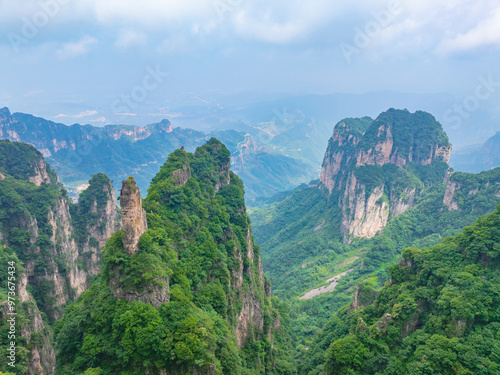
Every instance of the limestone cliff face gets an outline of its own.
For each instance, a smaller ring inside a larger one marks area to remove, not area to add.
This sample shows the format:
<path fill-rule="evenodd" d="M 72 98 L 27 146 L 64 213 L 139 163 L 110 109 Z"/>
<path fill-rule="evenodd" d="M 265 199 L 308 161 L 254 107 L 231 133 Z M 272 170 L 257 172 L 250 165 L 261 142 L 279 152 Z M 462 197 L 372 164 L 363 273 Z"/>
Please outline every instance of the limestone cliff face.
<path fill-rule="evenodd" d="M 46 162 L 42 159 L 44 158 L 40 158 L 36 160 L 35 160 L 32 166 L 34 174 L 34 175 L 29 177 L 29 181 L 35 183 L 35 185 L 39 186 L 43 183 L 51 184 L 51 179 L 47 171 Z"/>
<path fill-rule="evenodd" d="M 130 302 L 138 301 L 150 304 L 157 308 L 161 306 L 162 304 L 170 301 L 169 279 L 162 279 L 159 284 L 149 284 L 148 286 L 144 286 L 139 289 L 133 289 L 125 287 L 120 283 L 120 272 L 115 272 L 109 283 L 113 296 L 118 299 L 124 299 Z"/>
<path fill-rule="evenodd" d="M 255 328 L 264 332 L 264 321 L 263 306 L 260 304 L 264 297 L 271 298 L 271 286 L 264 276 L 260 255 L 258 255 L 258 278 L 253 278 L 253 283 L 249 285 L 249 289 L 241 294 L 240 299 L 242 303 L 242 308 L 238 314 L 236 327 L 235 329 L 238 346 L 242 348 L 251 334 L 251 330 Z M 253 245 L 253 238 L 248 227 L 246 238 L 247 246 L 247 252 L 246 257 L 250 263 L 254 263 L 256 254 L 255 256 Z M 240 267 L 240 271 L 235 274 L 235 288 L 240 289 L 242 285 L 243 275 L 243 261 Z M 237 259 L 241 261 L 241 254 L 237 248 Z M 251 269 L 247 269 L 248 276 L 252 277 Z M 270 337 L 270 330 L 264 333 Z"/>
<path fill-rule="evenodd" d="M 446 206 L 449 211 L 459 210 L 459 207 L 456 201 L 454 201 L 455 194 L 457 189 L 460 189 L 460 183 L 456 182 L 450 180 L 450 173 L 448 173 L 444 180 L 445 185 L 446 183 L 446 188 L 445 193 L 443 199 L 443 205 Z"/>
<path fill-rule="evenodd" d="M 191 172 L 187 165 L 188 164 L 184 164 L 182 169 L 174 171 L 172 174 L 173 177 L 175 182 L 173 183 L 177 186 L 182 186 L 187 183 L 188 180 L 191 176 Z"/>
<path fill-rule="evenodd" d="M 329 141 L 328 146 L 321 169 L 320 180 L 321 184 L 328 189 L 330 194 L 336 186 L 339 190 L 343 182 L 346 169 L 352 164 L 352 158 L 354 157 L 357 146 L 364 134 L 367 128 L 373 120 L 367 117 L 358 121 L 354 119 L 347 119 L 340 122 L 335 126 L 332 137 Z"/>
<path fill-rule="evenodd" d="M 443 181 L 444 186 L 441 211 L 456 211 L 458 215 L 462 210 L 469 211 L 471 206 L 475 210 L 481 207 L 477 197 L 483 197 L 484 200 L 493 199 L 493 202 L 500 197 L 500 184 L 498 180 L 500 169 L 496 169 L 476 174 L 448 171 Z"/>
<path fill-rule="evenodd" d="M 146 215 L 142 205 L 142 201 L 139 188 L 137 186 L 133 177 L 129 177 L 127 180 L 123 181 L 120 197 L 120 202 L 122 211 L 123 233 L 122 240 L 124 249 L 127 254 L 132 255 L 138 250 L 139 240 L 143 233 L 148 230 Z M 164 303 L 170 301 L 169 280 L 163 278 L 156 283 L 141 286 L 141 288 L 137 289 L 126 287 L 120 282 L 120 271 L 116 269 L 109 282 L 113 295 L 118 299 L 124 299 L 130 302 L 139 301 L 150 304 L 156 307 L 160 307 Z"/>
<path fill-rule="evenodd" d="M 54 374 L 55 354 L 52 345 L 52 336 L 50 324 L 62 316 L 64 305 L 72 301 L 88 288 L 90 277 L 99 266 L 99 256 L 94 261 L 94 265 L 88 262 L 83 244 L 88 244 L 90 236 L 95 235 L 93 228 L 105 228 L 95 242 L 103 242 L 113 229 L 107 225 L 116 221 L 117 209 L 112 190 L 103 210 L 96 209 L 91 222 L 79 222 L 77 218 L 82 202 L 76 205 L 72 204 L 58 181 L 57 175 L 52 171 L 39 152 L 29 145 L 0 140 L 0 153 L 10 156 L 0 163 L 3 178 L 0 182 L 0 195 L 2 199 L 2 210 L 4 214 L 0 220 L 0 238 L 3 246 L 12 250 L 23 263 L 24 272 L 19 275 L 18 296 L 24 307 L 28 322 L 23 328 L 23 335 L 28 341 L 30 363 L 28 374 Z M 42 319 L 42 312 L 47 315 L 48 321 Z M 9 160 L 16 160 L 18 164 L 9 164 Z M 15 197 L 5 201 L 4 196 Z M 38 338 L 31 342 L 32 337 Z M 33 295 L 28 290 L 34 291 Z"/>
<path fill-rule="evenodd" d="M 215 186 L 215 192 L 217 193 L 220 189 L 222 186 L 231 184 L 230 183 L 230 163 L 229 162 L 222 164 L 218 175 L 219 178 Z"/>
<path fill-rule="evenodd" d="M 353 119 L 347 119 L 336 125 L 323 162 L 320 177 L 320 188 L 328 189 L 328 195 L 338 200 L 342 213 L 341 231 L 344 235 L 344 240 L 348 242 L 353 237 L 371 238 L 384 227 L 390 219 L 403 213 L 414 205 L 415 201 L 423 191 L 425 185 L 413 171 L 417 165 L 426 166 L 431 170 L 437 162 L 447 163 L 450 157 L 451 147 L 439 123 L 429 114 L 422 112 L 411 113 L 392 109 L 380 115 L 376 120 L 367 119 L 363 122 Z"/>
<path fill-rule="evenodd" d="M 28 374 L 35 374 L 46 375 L 55 373 L 56 358 L 50 330 L 44 321 L 36 303 L 32 296 L 26 291 L 27 281 L 26 274 L 22 274 L 18 287 L 19 302 L 26 305 L 25 313 L 28 318 L 27 324 L 22 327 L 22 337 L 25 337 L 30 347 L 30 360 L 28 368 Z M 35 341 L 33 336 L 38 336 Z"/>
<path fill-rule="evenodd" d="M 368 165 L 377 165 L 381 166 L 390 163 L 402 168 L 408 163 L 412 162 L 419 163 L 423 165 L 428 165 L 440 157 L 446 164 L 450 159 L 451 147 L 448 143 L 440 144 L 436 141 L 431 140 L 426 144 L 427 152 L 421 153 L 419 152 L 421 148 L 413 144 L 410 145 L 409 149 L 405 150 L 395 142 L 392 132 L 395 124 L 377 123 L 376 136 L 370 141 L 375 145 L 366 146 L 356 151 L 356 167 Z"/>
<path fill-rule="evenodd" d="M 355 176 L 351 174 L 342 202 L 342 223 L 341 230 L 346 236 L 345 238 L 347 242 L 347 235 L 358 237 L 372 238 L 379 230 L 384 228 L 387 223 L 389 216 L 389 204 L 385 201 L 380 201 L 384 193 L 384 186 L 378 186 L 369 194 L 367 194 L 363 185 L 358 185 Z"/>
<path fill-rule="evenodd" d="M 127 180 L 123 181 L 120 197 L 120 203 L 122 211 L 122 218 L 124 234 L 123 239 L 123 245 L 126 253 L 133 254 L 137 251 L 138 247 L 139 238 L 147 229 L 146 213 L 142 207 L 142 201 L 139 189 L 133 177 L 129 177 Z"/>
<path fill-rule="evenodd" d="M 85 290 L 88 285 L 88 273 L 80 266 L 78 247 L 73 237 L 74 230 L 72 224 L 67 197 L 56 197 L 49 209 L 44 221 L 45 226 L 41 224 L 42 220 L 38 219 L 27 211 L 20 217 L 12 220 L 16 226 L 30 234 L 30 246 L 26 253 L 25 267 L 28 283 L 35 288 L 41 288 L 41 285 L 51 285 L 40 298 L 46 305 L 44 311 L 52 322 L 61 317 L 62 312 L 62 306 L 75 298 Z M 8 247 L 12 245 L 10 236 L 6 232 L 4 245 Z M 52 233 L 47 242 L 43 238 L 45 232 Z"/>
<path fill-rule="evenodd" d="M 111 181 L 104 174 L 97 174 L 89 181 L 89 185 L 86 190 L 81 193 L 79 202 L 77 215 L 79 216 L 78 224 L 85 228 L 84 238 L 81 238 L 79 242 L 80 252 L 83 258 L 88 275 L 92 276 L 100 272 L 100 262 L 101 250 L 104 246 L 107 240 L 115 232 L 121 228 L 121 215 L 118 209 L 115 198 L 115 192 Z"/>

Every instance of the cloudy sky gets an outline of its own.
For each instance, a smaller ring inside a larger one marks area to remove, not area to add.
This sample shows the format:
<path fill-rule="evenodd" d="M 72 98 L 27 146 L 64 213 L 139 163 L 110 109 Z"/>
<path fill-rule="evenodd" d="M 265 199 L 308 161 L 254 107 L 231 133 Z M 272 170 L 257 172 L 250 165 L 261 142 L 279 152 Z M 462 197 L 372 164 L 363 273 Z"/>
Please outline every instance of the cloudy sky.
<path fill-rule="evenodd" d="M 357 93 L 388 90 L 416 93 L 449 93 L 458 99 L 473 95 L 481 77 L 500 82 L 500 5 L 497 0 L 307 0 L 0 0 L 0 107 L 7 105 L 13 110 L 39 114 L 51 119 L 66 122 L 106 122 L 105 113 L 131 113 L 144 103 L 154 101 L 161 112 L 176 117 L 174 101 L 211 101 L 210 97 L 247 92 L 296 94 Z"/>

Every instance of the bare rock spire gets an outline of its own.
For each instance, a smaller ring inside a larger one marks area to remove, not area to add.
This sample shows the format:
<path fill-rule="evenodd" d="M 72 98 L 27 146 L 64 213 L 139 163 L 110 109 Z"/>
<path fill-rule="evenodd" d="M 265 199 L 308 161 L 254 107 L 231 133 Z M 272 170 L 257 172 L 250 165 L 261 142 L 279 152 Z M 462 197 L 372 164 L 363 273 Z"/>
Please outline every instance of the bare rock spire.
<path fill-rule="evenodd" d="M 129 254 L 133 254 L 137 251 L 138 247 L 139 238 L 147 229 L 146 213 L 142 207 L 142 201 L 139 189 L 133 177 L 130 177 L 123 182 L 120 197 L 120 202 L 122 213 L 122 217 L 123 227 L 125 234 L 123 238 L 124 251 Z"/>

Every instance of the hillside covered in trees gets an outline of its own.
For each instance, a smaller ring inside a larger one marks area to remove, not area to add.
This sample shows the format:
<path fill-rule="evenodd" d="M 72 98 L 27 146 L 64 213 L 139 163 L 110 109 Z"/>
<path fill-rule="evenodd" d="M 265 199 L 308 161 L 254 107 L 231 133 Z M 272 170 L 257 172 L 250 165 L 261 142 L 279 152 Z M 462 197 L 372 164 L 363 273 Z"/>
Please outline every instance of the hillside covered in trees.
<path fill-rule="evenodd" d="M 193 154 L 178 150 L 171 154 L 154 179 L 143 202 L 133 177 L 124 181 L 120 196 L 124 227 L 109 239 L 103 251 L 102 271 L 86 292 L 69 308 L 55 329 L 58 354 L 58 374 L 98 373 L 107 374 L 290 374 L 296 371 L 289 362 L 290 348 L 288 315 L 278 298 L 271 298 L 270 284 L 263 272 L 259 247 L 254 242 L 245 208 L 242 182 L 229 168 L 229 152 L 218 140 L 212 139 Z"/>
<path fill-rule="evenodd" d="M 311 348 L 318 332 L 329 320 L 334 312 L 352 302 L 357 285 L 365 281 L 375 290 L 382 288 L 391 279 L 387 268 L 395 262 L 399 262 L 404 247 L 424 248 L 439 244 L 445 237 L 456 234 L 483 215 L 493 212 L 500 201 L 500 167 L 477 174 L 455 172 L 448 167 L 449 144 L 441 126 L 429 113 L 388 110 L 374 120 L 367 118 L 342 120 L 336 125 L 326 153 L 320 178 L 289 193 L 278 195 L 260 208 L 250 210 L 255 236 L 262 250 L 264 266 L 273 285 L 274 293 L 289 303 L 295 355 L 299 362 L 309 362 L 313 356 L 321 364 L 324 352 L 312 354 Z M 425 130 L 421 135 L 419 129 Z"/>
<path fill-rule="evenodd" d="M 480 218 L 472 225 L 464 228 L 463 232 L 445 239 L 438 245 L 420 250 L 414 247 L 407 248 L 403 251 L 401 263 L 389 266 L 390 281 L 378 293 L 368 283 L 357 285 L 354 303 L 339 309 L 318 335 L 301 370 L 305 374 L 386 374 L 390 375 L 419 374 L 496 374 L 500 371 L 500 205 L 494 213 Z M 315 355 L 322 353 L 326 349 L 325 357 Z"/>

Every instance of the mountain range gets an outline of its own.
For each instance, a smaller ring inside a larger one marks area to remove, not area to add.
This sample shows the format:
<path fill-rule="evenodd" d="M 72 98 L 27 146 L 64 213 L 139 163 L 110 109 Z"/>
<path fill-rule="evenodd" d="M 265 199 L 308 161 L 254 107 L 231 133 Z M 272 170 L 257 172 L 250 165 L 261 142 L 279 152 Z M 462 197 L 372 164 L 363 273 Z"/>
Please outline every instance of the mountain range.
<path fill-rule="evenodd" d="M 17 310 L 15 330 L 22 333 L 17 344 L 15 374 L 72 375 L 137 374 L 413 374 L 496 373 L 500 367 L 498 325 L 499 251 L 500 167 L 476 174 L 453 171 L 448 165 L 452 146 L 440 123 L 428 112 L 390 109 L 375 117 L 347 118 L 336 123 L 315 179 L 296 188 L 254 201 L 256 205 L 247 211 L 244 182 L 231 169 L 232 162 L 248 162 L 244 152 L 270 146 L 273 138 L 308 128 L 287 122 L 274 134 L 272 123 L 265 129 L 272 134 L 264 146 L 251 135 L 228 130 L 216 134 L 226 138 L 229 147 L 212 137 L 189 153 L 196 131 L 173 129 L 168 120 L 142 128 L 115 126 L 100 128 L 77 125 L 69 127 L 22 114 L 11 115 L 4 110 L 1 131 L 9 137 L 30 137 L 48 155 L 78 155 L 78 145 L 93 146 L 85 165 L 90 168 L 102 158 L 111 167 L 118 154 L 131 159 L 140 142 L 161 139 L 180 143 L 159 165 L 145 192 L 133 176 L 122 178 L 118 187 L 120 208 L 116 205 L 114 185 L 104 173 L 94 173 L 73 203 L 57 174 L 31 144 L 0 140 L 0 256 L 6 264 L 15 264 L 15 271 L 1 270 L 0 315 L 0 341 L 5 344 L 11 329 L 7 319 L 12 307 L 4 290 L 13 271 L 18 281 L 14 304 Z M 12 371 L 5 359 L 0 362 L 0 371 Z M 68 132 L 53 142 L 51 137 L 60 130 Z M 280 178 L 277 170 L 259 178 Z M 285 155 L 262 151 L 275 159 Z"/>
<path fill-rule="evenodd" d="M 494 136 L 490 137 L 486 142 L 482 144 L 465 147 L 454 153 L 453 157 L 450 161 L 450 165 L 456 170 L 465 172 L 478 173 L 485 170 L 489 170 L 499 166 L 500 164 L 500 132 L 497 132 Z"/>
<path fill-rule="evenodd" d="M 410 246 L 421 248 L 436 245 L 445 237 L 458 233 L 464 226 L 473 224 L 478 217 L 492 212 L 500 202 L 500 168 L 476 174 L 453 172 L 447 164 L 451 150 L 451 145 L 439 122 L 429 113 L 390 109 L 373 119 L 367 117 L 344 119 L 336 125 L 326 151 L 319 178 L 287 194 L 280 194 L 261 207 L 250 210 L 255 236 L 262 249 L 263 262 L 276 294 L 290 303 L 296 356 L 303 365 L 299 373 L 320 374 L 324 368 L 324 356 L 330 341 L 321 342 L 322 349 L 316 348 L 313 357 L 308 350 L 316 343 L 315 333 L 329 322 L 332 312 L 351 302 L 358 284 L 366 281 L 377 291 L 391 280 L 386 269 L 395 262 L 399 262 L 403 249 Z"/>
<path fill-rule="evenodd" d="M 250 200 L 258 196 L 271 195 L 282 190 L 286 190 L 311 179 L 315 172 L 313 162 L 288 155 L 275 146 L 271 147 L 265 141 L 257 141 L 255 136 L 239 131 L 217 131 L 210 135 L 190 129 L 174 128 L 168 120 L 142 127 L 127 125 L 110 125 L 102 127 L 76 124 L 69 126 L 22 113 L 11 114 L 8 108 L 2 108 L 0 112 L 0 138 L 32 144 L 40 151 L 58 174 L 71 197 L 77 198 L 79 192 L 86 187 L 92 175 L 102 172 L 109 176 L 114 183 L 115 190 L 119 189 L 121 180 L 130 175 L 134 177 L 142 191 L 146 191 L 150 181 L 159 170 L 161 164 L 170 153 L 181 146 L 191 151 L 205 142 L 212 136 L 216 136 L 229 146 L 232 156 L 233 169 L 247 182 L 247 195 Z"/>

